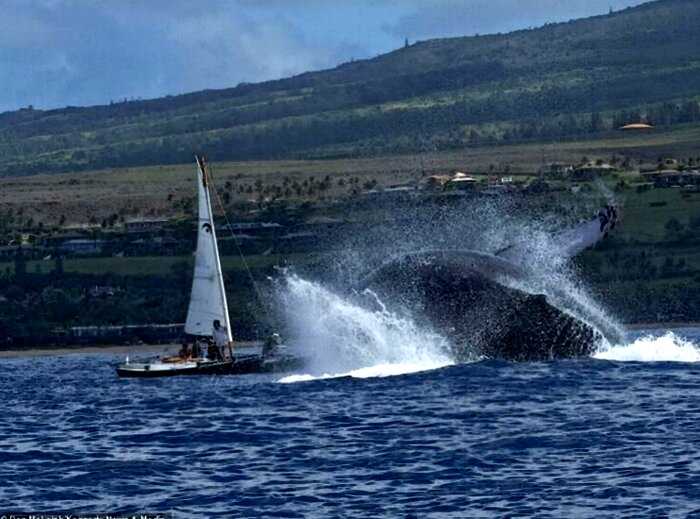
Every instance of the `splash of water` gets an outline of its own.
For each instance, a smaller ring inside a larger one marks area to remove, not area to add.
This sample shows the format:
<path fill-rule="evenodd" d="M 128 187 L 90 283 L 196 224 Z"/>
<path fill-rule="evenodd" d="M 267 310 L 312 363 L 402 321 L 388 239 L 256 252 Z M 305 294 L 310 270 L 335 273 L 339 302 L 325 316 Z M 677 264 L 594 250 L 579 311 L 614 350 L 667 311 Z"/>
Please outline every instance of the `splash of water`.
<path fill-rule="evenodd" d="M 528 293 L 542 293 L 546 295 L 550 304 L 600 332 L 602 341 L 601 346 L 607 347 L 613 344 L 621 344 L 626 342 L 626 332 L 624 328 L 610 312 L 598 303 L 583 284 L 579 281 L 576 273 L 570 269 L 563 268 L 559 270 L 546 273 L 530 271 L 528 277 L 517 280 L 504 279 L 504 284 Z"/>
<path fill-rule="evenodd" d="M 593 240 L 593 233 L 598 233 L 599 225 L 597 221 L 578 225 L 565 232 L 570 239 L 562 239 L 563 233 L 552 236 L 540 231 L 533 231 L 528 234 L 529 246 L 520 250 L 523 254 L 511 260 L 522 269 L 523 275 L 512 277 L 503 277 L 499 280 L 506 286 L 531 294 L 545 294 L 551 305 L 594 328 L 602 334 L 603 346 L 624 342 L 626 334 L 624 328 L 610 312 L 598 303 L 581 280 L 578 273 L 571 263 L 569 243 L 580 243 L 586 240 Z"/>
<path fill-rule="evenodd" d="M 343 377 L 358 378 L 366 378 L 385 377 L 403 375 L 425 371 L 432 369 L 438 369 L 452 363 L 442 364 L 437 364 L 431 367 L 423 364 L 399 363 L 397 364 L 381 364 L 365 368 L 361 368 L 344 373 L 338 373 L 334 374 L 328 373 L 324 373 L 320 375 L 302 374 L 295 374 L 284 377 L 279 380 L 280 383 L 292 383 Z"/>
<path fill-rule="evenodd" d="M 692 342 L 678 336 L 671 331 L 667 331 L 663 336 L 645 335 L 628 344 L 612 346 L 602 349 L 593 356 L 598 359 L 628 362 L 686 362 L 691 363 L 700 361 L 700 349 Z"/>
<path fill-rule="evenodd" d="M 288 339 L 291 347 L 308 360 L 308 374 L 286 377 L 283 381 L 290 382 L 335 376 L 351 376 L 362 377 L 395 375 L 439 368 L 454 363 L 449 355 L 449 343 L 445 338 L 418 325 L 409 318 L 391 312 L 376 298 L 374 309 L 368 309 L 334 293 L 317 283 L 288 273 L 279 292 L 281 306 L 286 318 Z"/>
<path fill-rule="evenodd" d="M 601 347 L 609 348 L 611 344 L 626 344 L 624 329 L 610 313 L 600 306 L 585 287 L 570 259 L 573 253 L 600 240 L 600 223 L 596 217 L 558 232 L 552 230 L 561 226 L 560 216 L 544 214 L 536 218 L 517 211 L 510 213 L 508 204 L 490 202 L 454 207 L 440 207 L 422 210 L 420 220 L 397 219 L 398 225 L 355 234 L 352 241 L 339 248 L 345 252 L 337 258 L 337 282 L 342 286 L 364 286 L 357 282 L 388 259 L 426 249 L 447 250 L 469 247 L 469 251 L 507 251 L 499 254 L 499 259 L 510 261 L 519 273 L 511 278 L 500 280 L 507 286 L 532 294 L 545 294 L 553 306 L 598 330 L 603 336 Z M 394 313 L 399 308 L 414 308 L 411 294 L 386 301 L 391 311 L 375 298 L 375 309 L 369 310 L 366 300 L 357 304 L 353 298 L 333 293 L 317 283 L 288 275 L 284 279 L 281 301 L 287 326 L 286 337 L 310 361 L 309 376 L 376 376 L 434 368 L 451 362 L 448 340 L 419 325 L 412 318 Z M 295 375 L 286 382 L 304 379 L 308 375 Z M 566 219 L 576 218 L 575 212 Z"/>

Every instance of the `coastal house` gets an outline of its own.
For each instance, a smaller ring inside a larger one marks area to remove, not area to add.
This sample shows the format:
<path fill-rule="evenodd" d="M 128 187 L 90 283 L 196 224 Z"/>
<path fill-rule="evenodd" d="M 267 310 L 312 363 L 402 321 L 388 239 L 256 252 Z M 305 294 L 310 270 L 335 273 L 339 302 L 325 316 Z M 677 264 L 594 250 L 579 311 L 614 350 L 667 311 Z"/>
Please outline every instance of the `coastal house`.
<path fill-rule="evenodd" d="M 80 255 L 87 254 L 97 254 L 101 253 L 105 244 L 105 240 L 95 239 L 88 239 L 83 238 L 79 239 L 72 239 L 64 241 L 60 244 L 59 248 L 63 253 Z"/>
<path fill-rule="evenodd" d="M 454 176 L 443 186 L 446 191 L 463 191 L 470 192 L 475 190 L 478 182 L 475 178 L 464 173 L 460 172 L 456 172 Z"/>
<path fill-rule="evenodd" d="M 666 170 L 650 171 L 641 174 L 645 181 L 653 183 L 654 187 L 659 188 L 694 186 L 700 186 L 700 172 L 696 171 L 684 171 L 670 169 Z"/>
<path fill-rule="evenodd" d="M 125 221 L 124 226 L 127 233 L 131 234 L 156 232 L 162 230 L 168 222 L 168 220 L 163 218 L 140 218 L 138 219 L 133 219 Z"/>
<path fill-rule="evenodd" d="M 682 167 L 678 160 L 671 158 L 665 158 L 658 162 L 657 169 L 659 170 L 663 170 L 667 171 L 672 170 L 678 171 L 682 169 Z"/>
<path fill-rule="evenodd" d="M 559 178 L 564 178 L 572 174 L 575 169 L 573 165 L 561 162 L 552 162 L 541 167 L 539 173 L 547 177 L 561 179 Z"/>
<path fill-rule="evenodd" d="M 642 175 L 663 172 L 683 170 L 682 166 L 678 160 L 671 158 L 663 158 L 656 163 L 650 162 L 640 163 L 639 170 Z"/>

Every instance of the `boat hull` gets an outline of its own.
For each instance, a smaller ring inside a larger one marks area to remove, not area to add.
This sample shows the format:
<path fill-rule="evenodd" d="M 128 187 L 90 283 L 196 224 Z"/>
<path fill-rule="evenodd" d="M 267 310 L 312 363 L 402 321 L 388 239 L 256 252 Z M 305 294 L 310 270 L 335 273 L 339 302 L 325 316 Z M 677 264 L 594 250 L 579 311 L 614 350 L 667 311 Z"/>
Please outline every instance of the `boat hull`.
<path fill-rule="evenodd" d="M 284 372 L 300 367 L 303 363 L 300 358 L 291 356 L 264 357 L 260 355 L 237 356 L 233 361 L 209 361 L 195 362 L 166 364 L 158 362 L 150 363 L 136 363 L 122 364 L 116 368 L 117 376 L 124 378 L 154 378 L 178 376 L 209 375 L 239 375 Z"/>

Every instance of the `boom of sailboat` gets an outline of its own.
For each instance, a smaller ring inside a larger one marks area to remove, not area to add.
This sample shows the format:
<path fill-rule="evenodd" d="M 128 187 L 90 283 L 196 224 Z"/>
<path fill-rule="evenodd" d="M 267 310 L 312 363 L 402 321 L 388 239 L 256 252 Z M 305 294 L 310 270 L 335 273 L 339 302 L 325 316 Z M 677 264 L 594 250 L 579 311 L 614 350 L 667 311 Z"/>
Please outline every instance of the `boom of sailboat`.
<path fill-rule="evenodd" d="M 234 345 L 232 331 L 211 203 L 211 180 L 206 159 L 196 155 L 198 196 L 197 241 L 193 280 L 184 331 L 187 339 L 177 355 L 153 359 L 142 362 L 126 361 L 117 367 L 117 374 L 122 377 L 155 377 L 179 375 L 212 374 L 236 374 L 259 373 L 290 370 L 301 364 L 301 359 L 288 353 L 276 334 L 270 336 L 262 347 L 244 350 Z"/>

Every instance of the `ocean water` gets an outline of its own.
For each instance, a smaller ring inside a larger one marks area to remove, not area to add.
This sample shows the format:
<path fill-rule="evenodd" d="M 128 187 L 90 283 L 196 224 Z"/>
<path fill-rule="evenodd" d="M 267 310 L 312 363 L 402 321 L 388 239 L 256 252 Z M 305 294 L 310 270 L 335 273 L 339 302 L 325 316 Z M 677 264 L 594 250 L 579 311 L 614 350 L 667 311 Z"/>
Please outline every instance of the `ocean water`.
<path fill-rule="evenodd" d="M 698 329 L 640 331 L 627 342 L 589 359 L 521 364 L 488 361 L 442 366 L 414 353 L 402 362 L 375 363 L 342 373 L 300 373 L 288 375 L 121 380 L 113 372 L 117 357 L 101 354 L 0 360 L 0 509 L 100 512 L 170 511 L 177 517 L 458 517 L 501 516 L 580 517 L 652 517 L 700 515 L 700 358 Z"/>

